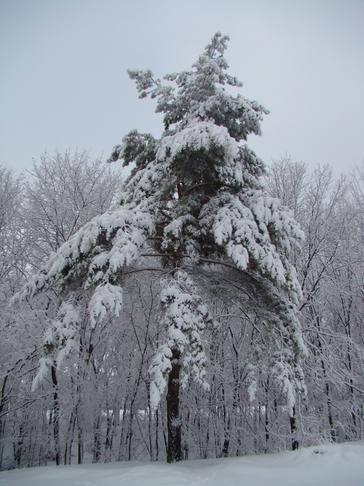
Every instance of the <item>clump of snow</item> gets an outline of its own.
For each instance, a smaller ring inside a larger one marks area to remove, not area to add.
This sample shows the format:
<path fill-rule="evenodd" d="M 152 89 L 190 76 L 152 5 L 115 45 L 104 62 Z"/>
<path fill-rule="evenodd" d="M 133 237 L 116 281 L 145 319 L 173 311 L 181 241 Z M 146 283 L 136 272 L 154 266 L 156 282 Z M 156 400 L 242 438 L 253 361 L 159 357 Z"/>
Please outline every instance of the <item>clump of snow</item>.
<path fill-rule="evenodd" d="M 67 301 L 62 303 L 57 313 L 56 319 L 49 319 L 49 326 L 46 330 L 43 337 L 43 355 L 39 360 L 39 366 L 38 371 L 32 383 L 32 391 L 35 391 L 44 379 L 48 377 L 51 366 L 60 367 L 64 359 L 71 351 L 74 345 L 74 340 L 81 317 L 79 312 L 74 303 Z"/>
<path fill-rule="evenodd" d="M 272 365 L 271 374 L 274 381 L 285 398 L 290 416 L 292 416 L 297 397 L 297 391 L 305 395 L 307 392 L 304 382 L 304 377 L 302 369 L 293 357 L 292 353 L 287 348 L 284 352 L 278 353 L 274 356 Z"/>
<path fill-rule="evenodd" d="M 248 364 L 246 368 L 246 374 L 247 390 L 249 401 L 252 402 L 255 400 L 258 385 L 257 380 L 257 368 L 256 366 L 252 364 Z"/>
<path fill-rule="evenodd" d="M 166 344 L 160 346 L 158 350 L 153 359 L 152 364 L 150 370 L 151 381 L 150 386 L 150 400 L 152 408 L 156 409 L 157 408 L 167 384 L 167 377 L 172 368 L 172 364 L 171 362 L 172 356 L 172 352 L 170 347 Z"/>
<path fill-rule="evenodd" d="M 175 134 L 170 136 L 166 136 L 162 139 L 156 156 L 157 160 L 165 160 L 167 157 L 173 159 L 182 152 L 187 149 L 193 151 L 203 150 L 207 152 L 214 148 L 218 147 L 222 149 L 224 154 L 224 160 L 228 162 L 236 158 L 238 153 L 238 146 L 235 139 L 230 136 L 226 127 L 218 126 L 214 123 L 210 121 L 191 120 L 187 126 Z"/>
<path fill-rule="evenodd" d="M 36 375 L 32 382 L 31 391 L 34 392 L 41 384 L 44 380 L 48 378 L 51 367 L 53 363 L 52 358 L 48 356 L 46 357 L 42 357 L 39 359 L 38 370 Z"/>
<path fill-rule="evenodd" d="M 89 311 L 91 324 L 94 328 L 98 322 L 103 320 L 107 316 L 111 314 L 118 316 L 121 310 L 123 297 L 121 287 L 107 283 L 108 284 L 97 286 L 89 302 Z"/>

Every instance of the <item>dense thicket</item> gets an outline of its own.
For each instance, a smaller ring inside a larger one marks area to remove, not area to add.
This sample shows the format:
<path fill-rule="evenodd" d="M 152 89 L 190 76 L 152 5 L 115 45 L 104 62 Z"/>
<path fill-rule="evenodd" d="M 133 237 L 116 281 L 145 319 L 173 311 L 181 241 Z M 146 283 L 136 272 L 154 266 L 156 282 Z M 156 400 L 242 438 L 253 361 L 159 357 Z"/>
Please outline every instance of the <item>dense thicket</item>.
<path fill-rule="evenodd" d="M 269 451 L 327 440 L 359 439 L 363 434 L 363 272 L 363 190 L 360 170 L 354 180 L 334 179 L 326 166 L 309 173 L 305 165 L 282 158 L 266 175 L 264 165 L 245 144 L 249 132 L 259 134 L 264 107 L 234 92 L 242 85 L 228 73 L 224 55 L 227 39 L 217 33 L 190 71 L 165 76 L 165 85 L 149 71 L 131 71 L 141 97 L 151 96 L 164 116 L 164 131 L 160 139 L 132 130 L 114 150 L 111 158 L 132 166 L 131 174 L 120 193 L 121 181 L 98 162 L 91 162 L 85 154 L 46 156 L 35 166 L 31 181 L 18 180 L 8 169 L 1 169 L 0 198 L 3 202 L 0 223 L 1 264 L 0 455 L 1 467 L 43 464 L 50 460 L 61 463 L 130 459 L 175 460 L 191 457 L 214 457 Z M 17 292 L 17 301 L 8 301 Z"/>

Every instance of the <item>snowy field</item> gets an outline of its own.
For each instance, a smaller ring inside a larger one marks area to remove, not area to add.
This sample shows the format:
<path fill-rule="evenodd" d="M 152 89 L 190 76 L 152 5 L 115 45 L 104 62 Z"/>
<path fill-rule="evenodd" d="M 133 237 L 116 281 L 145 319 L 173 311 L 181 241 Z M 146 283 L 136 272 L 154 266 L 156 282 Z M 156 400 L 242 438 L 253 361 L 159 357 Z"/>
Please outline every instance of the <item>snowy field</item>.
<path fill-rule="evenodd" d="M 364 442 L 337 445 L 328 445 L 307 448 L 296 452 L 288 452 L 277 454 L 215 460 L 205 460 L 187 461 L 176 465 L 169 465 L 161 463 L 121 463 L 58 467 L 53 466 L 0 472 L 0 486 L 7 486 L 202 486 L 340 486 L 364 486 Z"/>

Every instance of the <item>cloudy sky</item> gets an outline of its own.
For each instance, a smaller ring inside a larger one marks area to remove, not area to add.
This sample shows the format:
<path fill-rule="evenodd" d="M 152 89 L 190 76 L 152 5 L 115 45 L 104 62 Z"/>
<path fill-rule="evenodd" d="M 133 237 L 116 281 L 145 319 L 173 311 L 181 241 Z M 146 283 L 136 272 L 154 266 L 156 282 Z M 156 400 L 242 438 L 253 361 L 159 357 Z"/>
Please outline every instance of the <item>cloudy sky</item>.
<path fill-rule="evenodd" d="M 288 153 L 295 159 L 313 164 L 329 162 L 338 172 L 364 162 L 364 0 L 261 0 L 251 1 L 239 0 L 0 0 L 0 162 L 18 169 L 30 168 L 33 161 L 44 151 L 63 150 L 70 148 L 88 149 L 94 156 L 108 156 L 112 147 L 132 127 L 158 135 L 161 131 L 160 117 L 154 113 L 153 101 L 137 100 L 135 88 L 126 73 L 127 68 L 150 68 L 158 75 L 189 68 L 216 30 L 232 37 L 227 55 L 232 70 L 244 83 L 243 94 L 264 104 L 270 111 L 263 124 L 263 137 L 250 137 L 249 144 L 267 163 Z"/>

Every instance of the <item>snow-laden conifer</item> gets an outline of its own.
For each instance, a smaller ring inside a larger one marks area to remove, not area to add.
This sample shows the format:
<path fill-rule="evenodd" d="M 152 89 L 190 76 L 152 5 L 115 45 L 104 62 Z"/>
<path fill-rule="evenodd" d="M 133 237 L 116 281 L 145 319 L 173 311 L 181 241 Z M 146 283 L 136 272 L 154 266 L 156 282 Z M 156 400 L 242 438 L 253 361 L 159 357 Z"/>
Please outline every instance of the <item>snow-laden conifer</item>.
<path fill-rule="evenodd" d="M 260 124 L 267 110 L 257 102 L 246 99 L 237 91 L 243 84 L 227 72 L 228 65 L 224 55 L 229 38 L 217 32 L 189 71 L 166 75 L 163 80 L 156 78 L 151 71 L 129 71 L 141 98 L 150 97 L 156 100 L 156 111 L 163 114 L 164 130 L 160 139 L 132 130 L 113 150 L 110 160 L 121 160 L 132 169 L 123 189 L 121 206 L 95 218 L 81 229 L 53 255 L 40 273 L 33 278 L 27 289 L 28 296 L 56 286 L 64 297 L 76 287 L 89 292 L 90 322 L 93 326 L 108 313 L 118 316 L 122 300 L 122 280 L 126 266 L 144 264 L 140 257 L 159 259 L 159 264 L 174 271 L 174 278 L 165 280 L 161 296 L 161 307 L 164 314 L 165 335 L 151 367 L 152 381 L 152 404 L 157 404 L 167 384 L 169 373 L 174 376 L 172 381 L 187 380 L 189 375 L 206 388 L 205 364 L 206 360 L 202 344 L 202 336 L 208 313 L 199 296 L 209 292 L 199 292 L 190 270 L 208 272 L 210 265 L 218 265 L 222 272 L 236 269 L 242 286 L 249 284 L 260 297 L 258 311 L 269 327 L 276 349 L 272 375 L 282 387 L 292 410 L 298 387 L 302 389 L 302 375 L 299 364 L 300 358 L 305 352 L 297 310 L 301 294 L 295 270 L 291 263 L 292 248 L 302 239 L 302 234 L 291 214 L 280 202 L 265 193 L 262 181 L 265 170 L 264 164 L 246 145 L 248 134 L 261 134 Z M 176 425 L 180 417 L 173 416 L 169 422 L 169 440 L 175 443 L 168 453 L 169 460 L 181 459 L 180 430 Z M 174 396 L 174 414 L 178 413 L 178 397 Z"/>

